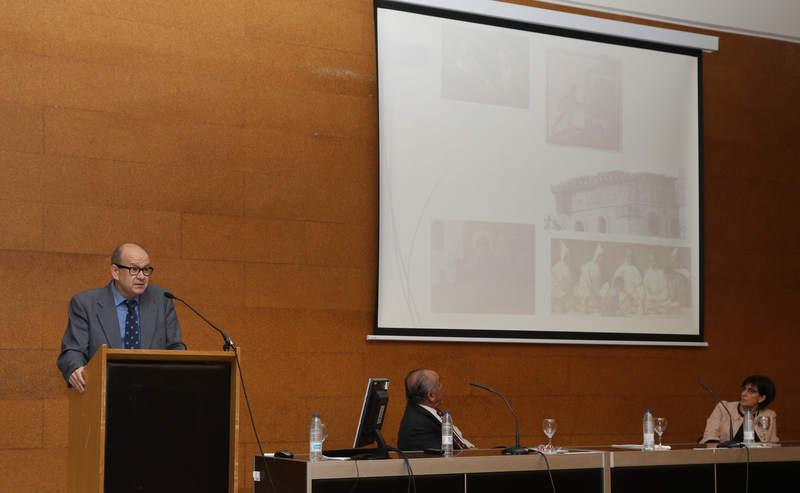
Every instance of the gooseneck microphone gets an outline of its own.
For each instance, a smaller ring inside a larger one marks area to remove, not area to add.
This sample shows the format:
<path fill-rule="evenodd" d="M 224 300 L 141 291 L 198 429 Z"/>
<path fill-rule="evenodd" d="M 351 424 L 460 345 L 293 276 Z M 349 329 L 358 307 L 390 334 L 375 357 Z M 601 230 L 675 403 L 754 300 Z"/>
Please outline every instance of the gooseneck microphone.
<path fill-rule="evenodd" d="M 493 388 L 480 384 L 471 381 L 468 385 L 490 392 L 499 396 L 504 402 L 514 417 L 515 423 L 515 444 L 513 447 L 509 447 L 502 450 L 502 453 L 506 455 L 524 455 L 529 453 L 528 447 L 522 447 L 520 443 L 520 429 L 518 417 L 509 402 L 503 394 Z"/>
<path fill-rule="evenodd" d="M 740 448 L 742 445 L 734 440 L 734 436 L 732 424 L 732 416 L 728 408 L 724 404 L 723 400 L 719 396 L 713 389 L 702 381 L 698 380 L 700 386 L 714 397 L 720 407 L 728 414 L 729 420 L 729 433 L 730 439 L 727 441 L 719 443 L 717 447 L 724 448 Z"/>
<path fill-rule="evenodd" d="M 224 340 L 223 351 L 228 351 L 236 347 L 232 340 L 226 333 L 211 322 L 184 300 L 175 296 L 174 294 L 168 291 L 164 291 L 164 296 L 169 299 L 179 301 L 220 334 Z"/>

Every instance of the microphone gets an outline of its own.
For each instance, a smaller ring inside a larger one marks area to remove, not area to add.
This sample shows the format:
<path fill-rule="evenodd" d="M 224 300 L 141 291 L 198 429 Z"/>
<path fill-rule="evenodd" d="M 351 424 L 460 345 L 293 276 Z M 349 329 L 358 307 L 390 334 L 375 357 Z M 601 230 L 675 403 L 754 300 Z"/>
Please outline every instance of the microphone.
<path fill-rule="evenodd" d="M 502 450 L 502 454 L 509 455 L 524 455 L 529 453 L 529 448 L 520 446 L 520 429 L 518 417 L 510 404 L 504 395 L 498 391 L 490 387 L 480 384 L 471 381 L 468 385 L 490 392 L 499 396 L 504 402 L 514 417 L 515 423 L 515 444 L 513 447 L 509 447 Z"/>
<path fill-rule="evenodd" d="M 742 445 L 734 440 L 734 437 L 732 425 L 732 416 L 728 408 L 724 404 L 722 400 L 716 392 L 702 381 L 698 380 L 700 386 L 714 397 L 720 407 L 728 414 L 729 420 L 729 434 L 730 438 L 728 441 L 719 443 L 717 447 L 724 448 L 740 448 Z"/>
<path fill-rule="evenodd" d="M 164 291 L 164 297 L 172 300 L 176 300 L 180 302 L 188 308 L 222 336 L 224 341 L 223 351 L 228 351 L 233 348 L 235 352 L 236 347 L 231 338 L 223 331 L 206 318 L 183 299 L 179 298 L 169 291 Z"/>

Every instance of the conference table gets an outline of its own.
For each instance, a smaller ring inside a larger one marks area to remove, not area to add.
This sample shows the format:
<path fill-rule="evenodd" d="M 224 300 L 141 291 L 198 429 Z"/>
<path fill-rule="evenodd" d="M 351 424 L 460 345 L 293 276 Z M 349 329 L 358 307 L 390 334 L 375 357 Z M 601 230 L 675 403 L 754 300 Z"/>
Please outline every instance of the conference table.
<path fill-rule="evenodd" d="M 408 452 L 405 459 L 394 453 L 388 460 L 328 460 L 309 462 L 305 453 L 290 459 L 255 456 L 253 464 L 253 493 L 408 492 L 411 480 L 416 492 L 493 492 L 518 490 L 552 492 L 548 466 L 558 493 L 583 492 L 589 493 L 670 492 L 684 490 L 706 492 L 753 492 L 790 491 L 800 470 L 800 442 L 787 442 L 771 448 L 723 449 L 694 444 L 676 444 L 669 450 L 645 451 L 610 447 L 573 447 L 564 452 L 544 456 L 537 454 L 510 456 L 502 455 L 498 449 L 474 449 L 455 452 L 454 456 L 448 458 Z"/>

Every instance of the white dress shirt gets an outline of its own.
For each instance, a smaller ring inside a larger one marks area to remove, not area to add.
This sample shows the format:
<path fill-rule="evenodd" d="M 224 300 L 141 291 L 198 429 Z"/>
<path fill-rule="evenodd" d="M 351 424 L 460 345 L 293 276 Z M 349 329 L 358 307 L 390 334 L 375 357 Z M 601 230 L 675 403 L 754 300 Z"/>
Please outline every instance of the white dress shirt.
<path fill-rule="evenodd" d="M 475 448 L 475 445 L 473 444 L 465 438 L 459 428 L 454 424 L 453 425 L 454 433 L 463 444 L 468 448 Z M 437 409 L 423 404 L 418 404 L 429 412 L 441 423 L 442 419 L 439 415 Z"/>

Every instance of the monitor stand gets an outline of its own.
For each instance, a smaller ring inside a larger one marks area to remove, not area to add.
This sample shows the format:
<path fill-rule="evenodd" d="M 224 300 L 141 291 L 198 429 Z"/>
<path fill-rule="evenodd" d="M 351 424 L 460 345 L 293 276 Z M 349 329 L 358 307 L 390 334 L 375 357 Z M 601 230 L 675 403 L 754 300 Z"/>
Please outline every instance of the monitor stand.
<path fill-rule="evenodd" d="M 344 457 L 356 460 L 364 460 L 389 459 L 389 451 L 397 450 L 393 447 L 387 445 L 379 430 L 375 432 L 376 437 L 377 448 L 357 448 L 347 449 L 323 450 L 323 456 L 332 457 Z"/>

